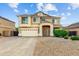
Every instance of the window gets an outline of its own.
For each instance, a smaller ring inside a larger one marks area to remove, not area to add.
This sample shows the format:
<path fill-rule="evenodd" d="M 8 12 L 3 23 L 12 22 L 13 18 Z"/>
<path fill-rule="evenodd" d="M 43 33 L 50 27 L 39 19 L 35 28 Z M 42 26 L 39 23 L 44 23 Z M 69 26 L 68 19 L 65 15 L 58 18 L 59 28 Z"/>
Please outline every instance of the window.
<path fill-rule="evenodd" d="M 39 17 L 38 16 L 34 16 L 33 19 L 33 23 L 39 23 Z"/>
<path fill-rule="evenodd" d="M 54 19 L 52 19 L 52 23 L 54 23 Z"/>
<path fill-rule="evenodd" d="M 35 16 L 34 15 L 33 22 L 36 22 L 37 17 Z"/>
<path fill-rule="evenodd" d="M 28 17 L 22 17 L 22 24 L 27 24 L 28 22 Z"/>
<path fill-rule="evenodd" d="M 56 24 L 58 24 L 58 19 L 55 19 L 54 22 Z"/>
<path fill-rule="evenodd" d="M 41 21 L 45 21 L 45 17 L 43 16 L 44 17 L 40 17 Z"/>
<path fill-rule="evenodd" d="M 42 17 L 42 21 L 45 21 L 45 17 Z"/>

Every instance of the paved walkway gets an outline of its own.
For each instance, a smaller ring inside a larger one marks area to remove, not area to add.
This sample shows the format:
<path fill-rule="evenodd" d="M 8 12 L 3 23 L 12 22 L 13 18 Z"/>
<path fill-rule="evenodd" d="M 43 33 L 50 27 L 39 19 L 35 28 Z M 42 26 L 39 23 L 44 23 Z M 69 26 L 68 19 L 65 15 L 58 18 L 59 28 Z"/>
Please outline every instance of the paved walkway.
<path fill-rule="evenodd" d="M 17 38 L 19 37 L 3 37 L 5 38 L 0 38 L 0 55 L 4 55 L 7 56 L 5 55 L 10 56 L 24 56 L 22 55 L 26 56 L 30 56 L 33 55 L 33 51 L 35 47 L 36 41 L 38 41 L 34 38 L 30 38 L 22 37 Z"/>

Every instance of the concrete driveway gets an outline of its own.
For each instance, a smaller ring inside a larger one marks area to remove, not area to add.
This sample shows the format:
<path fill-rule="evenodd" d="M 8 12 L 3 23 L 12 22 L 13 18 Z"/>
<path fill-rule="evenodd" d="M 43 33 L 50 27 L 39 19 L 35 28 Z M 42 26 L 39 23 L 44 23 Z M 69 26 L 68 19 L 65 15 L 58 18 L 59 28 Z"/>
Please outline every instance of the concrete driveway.
<path fill-rule="evenodd" d="M 35 47 L 36 41 L 38 41 L 34 38 L 30 38 L 22 37 L 0 37 L 0 55 L 11 56 L 11 55 L 14 56 L 23 56 L 24 55 L 29 56 L 33 55 L 33 51 Z"/>
<path fill-rule="evenodd" d="M 72 55 L 74 56 L 75 55 L 79 55 L 79 41 L 74 41 L 67 39 L 52 37 L 0 37 L 0 56 L 47 56 L 45 55 L 50 56 L 55 56 L 53 55 L 57 56 L 61 56 L 65 55 L 67 56 L 70 55 L 68 56 Z"/>
<path fill-rule="evenodd" d="M 79 56 L 79 40 L 75 41 L 69 40 L 71 39 L 66 39 L 54 37 L 44 37 L 42 38 L 43 37 L 39 38 L 38 39 L 34 52 L 35 53 L 32 55 L 38 56 Z"/>

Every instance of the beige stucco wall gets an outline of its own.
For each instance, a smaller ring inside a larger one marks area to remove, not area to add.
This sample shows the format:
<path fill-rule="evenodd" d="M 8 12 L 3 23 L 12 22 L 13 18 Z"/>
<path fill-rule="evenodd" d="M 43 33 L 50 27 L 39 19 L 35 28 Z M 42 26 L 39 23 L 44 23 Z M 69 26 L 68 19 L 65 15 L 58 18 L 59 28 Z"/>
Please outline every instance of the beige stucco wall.
<path fill-rule="evenodd" d="M 41 16 L 46 16 L 46 20 L 48 21 L 43 23 L 40 22 L 41 19 L 40 18 L 38 18 L 38 22 L 33 22 L 33 18 L 32 18 L 33 16 L 28 16 L 28 24 L 23 24 L 21 22 L 22 21 L 22 18 L 23 16 L 19 16 L 19 36 L 27 35 L 27 36 L 31 34 L 29 31 L 29 34 L 27 34 L 27 31 L 26 31 L 26 33 L 24 32 L 22 33 L 22 31 L 24 31 L 24 29 L 21 28 L 25 28 L 25 30 L 27 30 L 28 28 L 35 28 L 35 27 L 39 29 L 40 32 L 38 33 L 38 36 L 44 36 L 42 35 L 42 26 L 47 25 L 50 26 L 50 36 L 53 36 L 53 30 L 55 26 L 54 26 L 54 23 L 52 23 L 52 17 L 49 16 L 44 14 L 42 14 Z M 57 20 L 55 24 L 56 24 L 56 27 L 60 27 L 60 18 L 59 17 L 56 17 L 57 18 Z M 35 15 L 40 17 L 40 14 L 38 15 L 35 14 Z M 25 33 L 23 34 L 23 33 Z M 39 22 L 40 22 L 40 23 Z M 36 36 L 37 36 L 37 35 Z"/>
<path fill-rule="evenodd" d="M 50 26 L 50 36 L 53 36 L 53 24 L 52 23 L 41 23 L 41 24 L 34 24 L 34 23 L 31 23 L 32 21 L 30 17 L 28 17 L 29 20 L 28 20 L 28 24 L 21 24 L 21 21 L 22 19 L 20 18 L 21 20 L 19 21 L 20 22 L 20 25 L 19 25 L 19 36 L 31 36 L 32 33 L 34 37 L 36 35 L 36 36 L 44 36 L 42 35 L 42 27 L 43 25 L 49 25 Z M 34 28 L 36 27 L 36 28 L 39 28 L 39 33 L 38 33 L 38 30 L 36 32 L 33 31 L 33 33 L 31 31 L 29 32 L 28 31 L 24 32 L 25 30 L 27 30 L 29 27 Z M 26 27 L 25 30 L 20 27 Z M 49 19 L 50 21 L 51 19 Z M 23 31 L 23 34 L 22 31 Z M 34 33 L 34 34 L 33 33 Z M 36 34 L 35 34 L 36 33 Z"/>
<path fill-rule="evenodd" d="M 3 30 L 1 27 L 0 30 L 1 35 Z"/>
<path fill-rule="evenodd" d="M 3 35 L 3 31 L 5 31 L 7 36 L 10 36 L 11 35 L 11 31 L 16 31 L 15 27 L 15 23 L 5 19 L 0 18 L 0 31 L 1 35 Z"/>
<path fill-rule="evenodd" d="M 0 28 L 0 32 L 3 37 L 4 35 L 3 33 L 5 30 L 6 34 L 5 35 L 7 36 L 11 36 L 11 31 L 16 31 L 14 29 L 6 28 Z"/>
<path fill-rule="evenodd" d="M 0 26 L 5 27 L 12 28 L 10 29 L 15 29 L 15 23 L 11 22 L 7 20 L 1 19 L 0 17 Z"/>

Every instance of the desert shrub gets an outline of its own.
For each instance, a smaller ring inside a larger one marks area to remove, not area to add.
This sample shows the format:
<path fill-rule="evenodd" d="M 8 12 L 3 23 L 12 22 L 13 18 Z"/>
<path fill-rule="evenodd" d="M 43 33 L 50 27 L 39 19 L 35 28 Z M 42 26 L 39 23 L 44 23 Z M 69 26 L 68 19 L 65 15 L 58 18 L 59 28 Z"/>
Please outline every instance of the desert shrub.
<path fill-rule="evenodd" d="M 64 39 L 68 39 L 68 36 L 65 36 Z"/>
<path fill-rule="evenodd" d="M 54 31 L 54 36 L 57 37 L 64 37 L 68 35 L 68 32 L 66 30 L 54 29 L 53 33 Z"/>
<path fill-rule="evenodd" d="M 79 40 L 79 36 L 72 36 L 71 39 L 74 40 Z"/>

